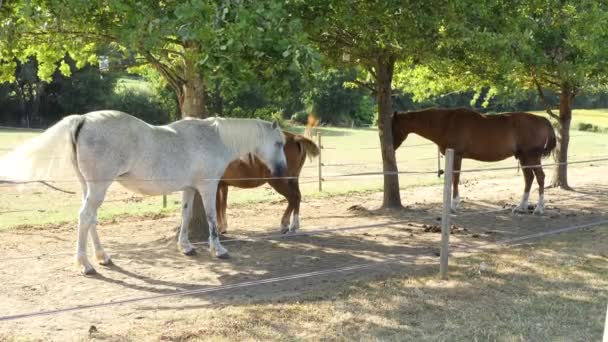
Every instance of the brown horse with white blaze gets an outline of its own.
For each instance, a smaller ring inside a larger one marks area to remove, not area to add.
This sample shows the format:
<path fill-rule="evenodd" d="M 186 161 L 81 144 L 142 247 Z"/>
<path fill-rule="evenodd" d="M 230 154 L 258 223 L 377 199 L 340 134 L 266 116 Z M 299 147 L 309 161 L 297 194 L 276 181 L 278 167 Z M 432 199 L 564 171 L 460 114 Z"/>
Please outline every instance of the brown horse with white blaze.
<path fill-rule="evenodd" d="M 227 205 L 228 187 L 233 186 L 241 188 L 255 188 L 267 183 L 287 199 L 288 205 L 281 219 L 281 233 L 294 232 L 299 228 L 299 213 L 301 198 L 298 178 L 307 156 L 311 158 L 319 155 L 320 151 L 317 145 L 311 140 L 301 135 L 284 132 L 285 138 L 284 151 L 287 163 L 286 178 L 273 178 L 269 169 L 253 154 L 249 154 L 242 158 L 232 161 L 226 169 L 218 186 L 217 197 L 217 211 L 218 223 L 221 233 L 226 233 L 227 229 L 226 212 Z"/>
<path fill-rule="evenodd" d="M 512 212 L 527 212 L 529 194 L 535 175 L 539 186 L 539 199 L 534 214 L 544 214 L 544 183 L 545 175 L 541 165 L 541 158 L 550 154 L 556 145 L 555 133 L 551 124 L 546 118 L 528 113 L 516 112 L 491 115 L 484 115 L 472 110 L 463 108 L 449 109 L 440 109 L 432 108 L 420 111 L 401 113 L 395 112 L 392 123 L 392 128 L 394 148 L 398 148 L 410 133 L 414 133 L 432 141 L 437 145 L 443 154 L 448 147 L 454 149 L 454 171 L 461 170 L 462 159 L 466 158 L 489 162 L 498 161 L 514 156 L 519 160 L 522 167 L 525 182 L 524 193 L 521 202 Z M 460 198 L 458 188 L 460 173 L 455 172 L 453 179 L 453 193 L 452 210 L 456 210 Z"/>

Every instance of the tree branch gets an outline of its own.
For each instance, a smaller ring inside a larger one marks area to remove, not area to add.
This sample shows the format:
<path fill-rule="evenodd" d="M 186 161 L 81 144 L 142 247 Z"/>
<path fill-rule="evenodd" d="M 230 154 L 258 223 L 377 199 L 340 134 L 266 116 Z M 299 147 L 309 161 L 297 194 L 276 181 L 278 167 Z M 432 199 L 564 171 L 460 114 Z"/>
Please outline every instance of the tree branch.
<path fill-rule="evenodd" d="M 376 73 L 373 68 L 374 67 L 369 66 L 365 68 L 367 69 L 367 71 L 375 78 L 373 79 L 377 79 L 377 77 Z"/>
<path fill-rule="evenodd" d="M 366 88 L 372 92 L 373 94 L 376 90 L 375 88 L 372 84 L 358 80 L 353 80 L 352 82 L 362 87 Z"/>
<path fill-rule="evenodd" d="M 178 98 L 182 92 L 182 85 L 186 82 L 182 78 L 175 74 L 172 70 L 157 59 L 149 51 L 145 51 L 144 55 L 146 59 L 155 69 L 161 73 L 171 87 L 175 92 Z"/>
<path fill-rule="evenodd" d="M 554 119 L 559 120 L 559 116 L 553 113 L 549 104 L 544 94 L 544 92 L 541 85 L 538 80 L 534 75 L 532 75 L 532 79 L 534 84 L 535 84 L 538 94 L 543 104 L 548 115 Z"/>
<path fill-rule="evenodd" d="M 113 36 L 97 32 L 78 31 L 52 30 L 47 31 L 42 32 L 38 31 L 24 32 L 23 35 L 38 36 L 46 36 L 54 34 L 66 35 L 85 36 L 92 36 L 102 38 L 107 40 L 116 41 L 117 39 Z"/>
<path fill-rule="evenodd" d="M 169 43 L 176 44 L 182 46 L 184 45 L 182 41 L 178 39 L 170 37 L 163 37 L 162 39 Z"/>
<path fill-rule="evenodd" d="M 162 48 L 161 51 L 168 53 L 175 54 L 183 58 L 185 57 L 184 53 L 172 49 Z"/>

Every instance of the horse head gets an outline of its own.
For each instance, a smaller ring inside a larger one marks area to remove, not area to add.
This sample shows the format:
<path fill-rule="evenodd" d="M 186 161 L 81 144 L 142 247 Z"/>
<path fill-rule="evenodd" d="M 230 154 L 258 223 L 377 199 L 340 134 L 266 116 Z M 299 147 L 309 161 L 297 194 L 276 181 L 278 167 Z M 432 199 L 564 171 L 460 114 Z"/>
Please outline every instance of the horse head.
<path fill-rule="evenodd" d="M 404 142 L 410 132 L 407 129 L 407 116 L 403 114 L 400 114 L 395 110 L 392 120 L 392 125 L 393 147 L 395 150 L 400 147 L 400 145 Z"/>
<path fill-rule="evenodd" d="M 285 176 L 287 169 L 287 164 L 284 151 L 285 141 L 285 137 L 277 122 L 268 125 L 268 129 L 266 133 L 266 139 L 264 139 L 264 143 L 258 146 L 254 152 L 254 153 L 266 166 L 270 170 L 273 177 L 281 177 Z"/>

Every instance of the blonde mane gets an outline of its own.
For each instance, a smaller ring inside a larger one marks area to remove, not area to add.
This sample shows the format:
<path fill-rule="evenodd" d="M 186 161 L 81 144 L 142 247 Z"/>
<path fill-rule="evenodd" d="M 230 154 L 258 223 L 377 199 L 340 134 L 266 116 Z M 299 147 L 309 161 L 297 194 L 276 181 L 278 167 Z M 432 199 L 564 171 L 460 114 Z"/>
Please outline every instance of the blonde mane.
<path fill-rule="evenodd" d="M 239 155 L 243 155 L 252 151 L 252 147 L 264 144 L 271 138 L 272 129 L 270 123 L 257 119 L 238 119 L 214 117 L 210 119 L 213 125 L 216 129 L 222 142 L 228 147 Z"/>

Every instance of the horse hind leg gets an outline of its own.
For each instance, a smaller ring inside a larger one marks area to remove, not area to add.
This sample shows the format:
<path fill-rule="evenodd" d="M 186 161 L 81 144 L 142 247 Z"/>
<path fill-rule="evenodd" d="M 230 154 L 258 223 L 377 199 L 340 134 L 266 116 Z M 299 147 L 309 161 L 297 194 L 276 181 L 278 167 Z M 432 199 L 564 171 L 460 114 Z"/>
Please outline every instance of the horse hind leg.
<path fill-rule="evenodd" d="M 281 234 L 286 234 L 290 232 L 292 228 L 291 227 L 290 222 L 291 214 L 293 211 L 293 206 L 290 200 L 288 198 L 288 204 L 281 218 L 280 231 Z"/>
<path fill-rule="evenodd" d="M 533 213 L 536 215 L 543 215 L 544 213 L 544 188 L 545 174 L 543 170 L 542 166 L 533 169 L 534 174 L 536 177 L 537 182 L 539 187 L 539 196 L 538 203 Z M 540 164 L 540 159 L 539 157 L 538 164 L 539 166 Z"/>
<path fill-rule="evenodd" d="M 212 253 L 217 257 L 221 259 L 225 259 L 229 258 L 228 250 L 223 247 L 220 242 L 218 230 L 216 204 L 216 200 L 218 185 L 218 181 L 207 181 L 197 189 L 201 195 L 209 227 L 209 247 Z"/>
<path fill-rule="evenodd" d="M 196 191 L 195 189 L 191 188 L 185 188 L 182 194 L 182 220 L 178 237 L 178 246 L 185 255 L 191 256 L 195 254 L 195 250 L 194 246 L 190 242 L 188 236 L 188 227 L 190 223 L 192 216 L 192 208 Z"/>
<path fill-rule="evenodd" d="M 228 185 L 223 183 L 219 184 L 216 198 L 217 208 L 217 217 L 219 230 L 220 234 L 227 234 L 227 222 L 226 213 L 227 207 Z"/>
<path fill-rule="evenodd" d="M 528 213 L 528 203 L 530 190 L 534 179 L 534 173 L 532 169 L 527 167 L 530 163 L 524 163 L 522 160 L 522 170 L 524 177 L 525 183 L 524 192 L 520 204 L 513 209 L 513 213 Z"/>
<path fill-rule="evenodd" d="M 87 243 L 87 237 L 90 232 L 94 245 L 96 254 L 104 263 L 109 264 L 111 259 L 104 251 L 99 239 L 96 228 L 97 222 L 97 212 L 103 201 L 107 190 L 111 182 L 86 182 L 86 195 L 83 200 L 83 204 L 79 213 L 78 232 L 76 259 L 76 263 L 81 269 L 83 274 L 88 275 L 92 275 L 97 272 L 88 260 L 86 251 Z"/>
<path fill-rule="evenodd" d="M 290 180 L 286 181 L 286 180 L 281 179 L 279 180 L 273 180 L 268 183 L 275 189 L 278 193 L 285 197 L 288 202 L 288 204 L 281 218 L 280 231 L 281 234 L 286 234 L 295 230 L 297 227 L 294 228 L 290 221 L 291 216 L 294 211 L 294 190 Z"/>

